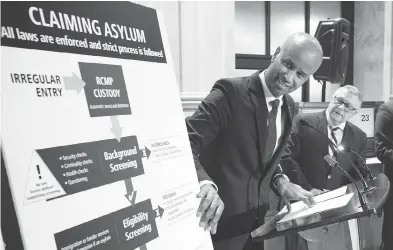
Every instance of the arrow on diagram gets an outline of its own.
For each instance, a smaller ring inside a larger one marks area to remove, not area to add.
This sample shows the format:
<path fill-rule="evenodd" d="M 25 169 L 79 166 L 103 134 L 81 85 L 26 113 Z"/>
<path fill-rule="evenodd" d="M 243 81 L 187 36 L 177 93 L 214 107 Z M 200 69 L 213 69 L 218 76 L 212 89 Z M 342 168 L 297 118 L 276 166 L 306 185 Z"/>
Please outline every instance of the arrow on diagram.
<path fill-rule="evenodd" d="M 74 90 L 79 94 L 86 84 L 83 80 L 74 73 L 73 74 L 72 76 L 65 76 L 63 77 L 64 85 L 66 90 Z"/>
<path fill-rule="evenodd" d="M 160 217 L 161 219 L 164 212 L 164 209 L 161 207 L 159 205 L 157 209 L 154 209 L 154 210 L 156 213 L 156 218 Z"/>
<path fill-rule="evenodd" d="M 144 149 L 140 149 L 141 158 L 147 157 L 146 158 L 148 159 L 151 153 L 151 152 L 145 145 L 145 148 Z"/>
<path fill-rule="evenodd" d="M 120 144 L 121 137 L 122 127 L 121 128 L 119 124 L 118 117 L 116 116 L 112 116 L 110 117 L 112 125 L 111 129 L 112 133 L 116 136 L 116 138 Z"/>
<path fill-rule="evenodd" d="M 123 180 L 125 181 L 125 183 L 127 192 L 128 193 L 124 195 L 131 204 L 133 206 L 135 205 L 136 195 L 137 191 L 134 191 L 131 178 Z"/>

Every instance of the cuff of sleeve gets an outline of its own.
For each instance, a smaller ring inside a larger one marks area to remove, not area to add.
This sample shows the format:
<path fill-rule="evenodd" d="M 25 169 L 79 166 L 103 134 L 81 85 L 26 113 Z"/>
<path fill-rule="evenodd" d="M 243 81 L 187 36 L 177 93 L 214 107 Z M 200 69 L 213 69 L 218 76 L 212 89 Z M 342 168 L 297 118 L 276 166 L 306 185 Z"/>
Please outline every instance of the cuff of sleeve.
<path fill-rule="evenodd" d="M 279 173 L 281 174 L 278 174 L 274 175 L 272 179 L 272 183 L 273 187 L 277 190 L 276 182 L 279 178 L 283 178 L 287 180 L 288 181 L 290 181 L 287 175 L 283 174 Z"/>
<path fill-rule="evenodd" d="M 200 187 L 201 187 L 206 184 L 210 184 L 214 187 L 217 192 L 218 192 L 218 188 L 215 183 L 209 180 L 206 180 L 199 182 Z"/>

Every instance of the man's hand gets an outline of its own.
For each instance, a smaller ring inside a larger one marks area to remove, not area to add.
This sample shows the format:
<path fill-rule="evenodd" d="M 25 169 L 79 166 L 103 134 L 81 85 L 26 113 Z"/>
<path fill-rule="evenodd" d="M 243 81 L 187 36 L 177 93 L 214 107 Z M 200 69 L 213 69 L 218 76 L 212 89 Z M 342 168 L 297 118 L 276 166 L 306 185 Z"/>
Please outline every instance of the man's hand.
<path fill-rule="evenodd" d="M 314 188 L 309 191 L 315 196 L 323 193 L 325 192 L 325 191 Z"/>
<path fill-rule="evenodd" d="M 201 198 L 200 204 L 197 212 L 197 216 L 202 218 L 199 225 L 205 229 L 205 230 L 209 230 L 212 234 L 216 234 L 218 220 L 219 220 L 221 216 L 224 209 L 224 204 L 218 194 L 215 188 L 210 184 L 206 184 L 201 187 L 200 191 L 197 195 L 197 198 Z"/>
<path fill-rule="evenodd" d="M 279 178 L 276 182 L 277 189 L 283 201 L 287 207 L 290 213 L 291 209 L 290 201 L 295 200 L 300 200 L 307 204 L 308 206 L 312 206 L 316 204 L 315 200 L 313 199 L 313 195 L 312 193 L 305 190 L 300 186 L 296 184 L 290 182 L 284 178 Z"/>

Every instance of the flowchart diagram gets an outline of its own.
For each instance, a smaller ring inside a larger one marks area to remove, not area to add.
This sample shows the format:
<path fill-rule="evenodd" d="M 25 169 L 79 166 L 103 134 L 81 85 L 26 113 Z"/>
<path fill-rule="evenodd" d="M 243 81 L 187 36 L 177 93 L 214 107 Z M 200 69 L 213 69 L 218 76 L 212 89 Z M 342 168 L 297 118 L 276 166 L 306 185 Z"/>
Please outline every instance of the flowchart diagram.
<path fill-rule="evenodd" d="M 155 221 L 156 217 L 162 218 L 164 210 L 161 206 L 153 209 L 150 199 L 135 204 L 137 192 L 133 187 L 132 177 L 144 175 L 143 158 L 149 159 L 151 152 L 146 146 L 140 149 L 137 136 L 128 136 L 122 137 L 121 130 L 117 115 L 132 115 L 121 66 L 79 63 L 83 80 L 74 73 L 73 78 L 63 77 L 66 90 L 75 90 L 78 95 L 84 89 L 90 117 L 108 116 L 111 122 L 110 130 L 116 138 L 34 150 L 32 158 L 25 201 L 26 204 L 44 200 L 49 201 L 120 181 L 124 182 L 127 191 L 123 196 L 130 202 L 130 206 L 55 234 L 55 238 L 58 249 L 76 248 L 85 249 L 125 249 L 146 248 L 145 244 L 159 236 Z"/>
<path fill-rule="evenodd" d="M 199 219 L 196 215 L 199 201 L 196 197 L 199 187 L 190 147 L 166 36 L 162 29 L 162 19 L 154 9 L 127 2 L 24 2 L 18 5 L 2 2 L 2 81 L 3 102 L 2 150 L 14 207 L 24 249 L 61 250 L 192 249 L 213 250 L 209 233 L 199 226 Z"/>

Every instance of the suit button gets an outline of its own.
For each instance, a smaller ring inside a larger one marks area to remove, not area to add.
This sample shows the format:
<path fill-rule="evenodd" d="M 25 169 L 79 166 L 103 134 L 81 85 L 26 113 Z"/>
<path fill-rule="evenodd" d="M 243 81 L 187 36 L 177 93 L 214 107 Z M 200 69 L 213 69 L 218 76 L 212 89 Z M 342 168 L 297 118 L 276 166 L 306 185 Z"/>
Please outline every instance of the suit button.
<path fill-rule="evenodd" d="M 329 176 L 326 178 L 331 179 L 331 175 L 327 175 Z"/>
<path fill-rule="evenodd" d="M 253 214 L 254 213 L 256 212 L 256 208 L 254 206 L 252 209 Z"/>

